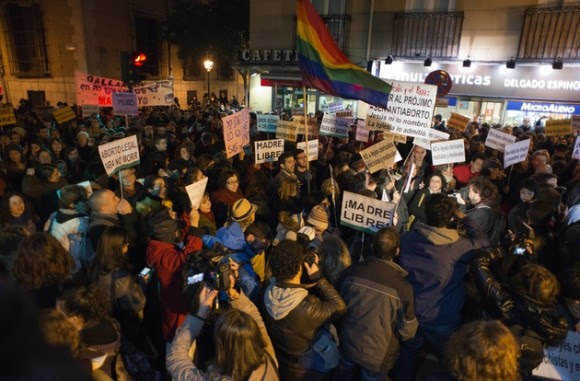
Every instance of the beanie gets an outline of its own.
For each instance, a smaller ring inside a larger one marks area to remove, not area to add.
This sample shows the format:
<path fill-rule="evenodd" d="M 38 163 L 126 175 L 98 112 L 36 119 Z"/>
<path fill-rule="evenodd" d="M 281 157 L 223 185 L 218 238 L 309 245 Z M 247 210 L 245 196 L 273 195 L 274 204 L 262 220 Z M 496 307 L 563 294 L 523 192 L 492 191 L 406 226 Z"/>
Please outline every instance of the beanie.
<path fill-rule="evenodd" d="M 321 205 L 315 205 L 310 212 L 306 221 L 311 225 L 318 228 L 323 231 L 327 229 L 329 224 L 328 214 Z"/>

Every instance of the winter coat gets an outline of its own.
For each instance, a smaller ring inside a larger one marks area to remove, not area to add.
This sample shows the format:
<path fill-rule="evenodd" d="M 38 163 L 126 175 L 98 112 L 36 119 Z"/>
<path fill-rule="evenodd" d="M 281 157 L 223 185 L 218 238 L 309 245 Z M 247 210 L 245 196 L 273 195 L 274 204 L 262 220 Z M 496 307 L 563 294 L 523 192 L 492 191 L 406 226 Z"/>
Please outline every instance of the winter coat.
<path fill-rule="evenodd" d="M 245 197 L 239 188 L 236 192 L 232 192 L 225 188 L 221 188 L 211 194 L 212 210 L 214 214 L 217 228 L 224 225 L 227 219 L 229 212 L 229 208 L 231 208 L 235 202 Z"/>
<path fill-rule="evenodd" d="M 115 269 L 111 273 L 99 275 L 96 281 L 97 286 L 101 294 L 108 303 L 108 310 L 109 314 L 120 311 L 129 312 L 135 315 L 140 315 L 145 307 L 146 299 L 145 295 L 141 287 L 128 271 L 123 269 Z M 111 284 L 114 278 L 114 285 Z"/>
<path fill-rule="evenodd" d="M 200 250 L 202 246 L 202 240 L 193 234 L 199 234 L 198 228 L 190 228 L 185 238 L 184 248 L 180 250 L 172 243 L 153 240 L 149 241 L 146 251 L 147 262 L 149 266 L 154 268 L 160 283 L 160 297 L 163 310 L 162 312 L 163 318 L 162 331 L 165 341 L 170 342 L 173 338 L 175 331 L 181 324 L 184 320 L 188 311 L 188 307 L 183 294 L 183 281 L 181 273 L 188 256 Z"/>
<path fill-rule="evenodd" d="M 166 358 L 166 367 L 173 380 L 180 381 L 211 380 L 231 380 L 231 377 L 223 376 L 210 368 L 207 373 L 197 368 L 188 355 L 192 342 L 196 340 L 204 326 L 204 321 L 191 315 L 188 315 L 183 324 L 178 330 L 173 341 L 169 346 Z M 242 311 L 250 315 L 257 324 L 263 339 L 266 344 L 265 352 L 267 353 L 264 363 L 257 367 L 250 375 L 248 381 L 271 381 L 278 380 L 277 368 L 278 364 L 275 355 L 273 346 L 267 332 L 261 316 L 257 309 L 242 292 L 239 298 L 231 302 L 232 308 Z"/>
<path fill-rule="evenodd" d="M 469 264 L 476 254 L 476 250 L 489 245 L 487 237 L 480 229 L 477 223 L 465 217 L 463 221 L 468 237 L 460 237 L 456 229 L 434 227 L 420 223 L 415 224 L 412 230 L 406 233 L 401 237 L 400 250 L 400 264 L 409 274 L 407 279 L 412 285 L 415 296 L 415 313 L 420 324 L 437 325 L 444 325 L 459 324 L 461 310 L 465 300 L 464 278 L 467 272 Z"/>
<path fill-rule="evenodd" d="M 359 365 L 374 372 L 387 373 L 393 366 L 399 351 L 399 339 L 406 340 L 414 337 L 418 326 L 414 311 L 413 289 L 405 277 L 408 273 L 393 262 L 371 256 L 364 262 L 355 264 L 344 271 L 340 285 L 339 290 L 347 305 L 347 312 L 340 322 L 340 349 L 342 354 Z"/>
<path fill-rule="evenodd" d="M 55 238 L 56 238 L 64 249 L 71 254 L 77 271 L 81 268 L 81 263 L 79 255 L 80 244 L 88 228 L 89 222 L 89 217 L 74 210 L 61 208 L 50 216 L 45 225 L 44 230 L 50 233 Z M 71 249 L 71 242 L 73 247 Z"/>

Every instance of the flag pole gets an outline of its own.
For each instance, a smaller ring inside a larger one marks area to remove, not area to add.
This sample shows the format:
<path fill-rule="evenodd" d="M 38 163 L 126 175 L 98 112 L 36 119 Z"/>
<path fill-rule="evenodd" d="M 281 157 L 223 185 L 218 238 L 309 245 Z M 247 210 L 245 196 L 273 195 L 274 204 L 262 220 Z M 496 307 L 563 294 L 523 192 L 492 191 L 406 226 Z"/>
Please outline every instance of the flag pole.
<path fill-rule="evenodd" d="M 307 190 L 308 194 L 310 194 L 311 186 L 309 176 L 310 178 L 309 173 L 310 168 L 309 163 L 309 148 L 308 131 L 308 127 L 307 104 L 308 106 L 307 97 L 308 97 L 307 90 L 305 86 L 303 86 L 304 112 L 304 116 L 305 138 L 306 143 L 305 147 L 306 149 L 305 151 L 307 158 L 306 166 L 307 170 L 306 177 L 307 186 Z"/>

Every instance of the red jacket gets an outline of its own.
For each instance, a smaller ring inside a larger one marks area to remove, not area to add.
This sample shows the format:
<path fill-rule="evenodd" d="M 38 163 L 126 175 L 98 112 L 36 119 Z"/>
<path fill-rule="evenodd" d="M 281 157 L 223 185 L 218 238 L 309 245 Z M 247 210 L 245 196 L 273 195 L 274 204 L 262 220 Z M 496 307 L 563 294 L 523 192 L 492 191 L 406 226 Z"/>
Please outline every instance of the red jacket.
<path fill-rule="evenodd" d="M 456 179 L 458 184 L 458 188 L 466 185 L 473 178 L 478 176 L 480 172 L 474 173 L 472 173 L 470 168 L 470 164 L 463 164 L 465 165 L 460 165 L 453 168 L 453 173 Z"/>
<path fill-rule="evenodd" d="M 183 288 L 182 269 L 189 255 L 198 251 L 202 248 L 202 240 L 198 237 L 188 234 L 185 239 L 185 246 L 183 250 L 178 250 L 174 244 L 155 240 L 150 240 L 146 250 L 147 262 L 149 266 L 155 269 L 161 285 L 160 295 L 163 312 L 163 323 L 162 330 L 164 339 L 168 342 L 172 340 L 176 330 L 183 322 L 188 311 L 188 307 L 182 293 Z"/>

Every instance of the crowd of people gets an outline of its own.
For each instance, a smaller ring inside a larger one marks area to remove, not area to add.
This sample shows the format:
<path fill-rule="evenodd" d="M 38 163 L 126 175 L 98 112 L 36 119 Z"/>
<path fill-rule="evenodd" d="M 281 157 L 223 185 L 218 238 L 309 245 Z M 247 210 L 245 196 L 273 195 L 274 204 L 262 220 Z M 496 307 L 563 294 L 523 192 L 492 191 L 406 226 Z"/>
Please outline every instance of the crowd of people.
<path fill-rule="evenodd" d="M 541 127 L 488 125 L 472 122 L 465 131 L 447 129 L 437 115 L 432 127 L 465 141 L 465 162 L 433 166 L 430 151 L 411 142 L 396 144 L 403 160 L 370 174 L 359 152 L 384 138 L 384 131 L 372 131 L 368 144 L 354 140 L 356 119 L 349 138 L 319 137 L 318 159 L 308 162 L 307 153 L 288 140 L 276 162 L 254 164 L 253 142 L 275 137 L 257 129 L 256 114 L 250 113 L 251 145 L 229 160 L 225 156 L 222 118 L 238 111 L 239 104 L 180 109 L 176 106 L 144 108 L 134 119 L 113 115 L 111 108 L 58 125 L 50 118 L 40 118 L 26 99 L 15 110 L 17 124 L 3 127 L 1 135 L 0 214 L 0 368 L 7 379 L 84 380 L 206 380 L 507 380 L 530 379 L 532 370 L 543 361 L 545 347 L 556 346 L 580 326 L 580 160 L 571 158 L 575 136 L 546 137 Z M 340 224 L 344 190 L 395 204 L 392 224 L 371 234 Z M 140 164 L 107 176 L 96 147 L 131 134 L 139 138 Z M 484 146 L 489 129 L 498 129 L 521 140 L 530 139 L 529 158 L 504 170 L 501 152 Z M 207 177 L 207 187 L 198 208 L 193 208 L 186 187 Z"/>

